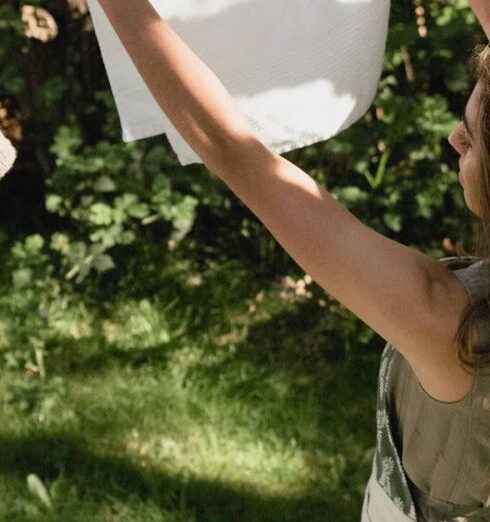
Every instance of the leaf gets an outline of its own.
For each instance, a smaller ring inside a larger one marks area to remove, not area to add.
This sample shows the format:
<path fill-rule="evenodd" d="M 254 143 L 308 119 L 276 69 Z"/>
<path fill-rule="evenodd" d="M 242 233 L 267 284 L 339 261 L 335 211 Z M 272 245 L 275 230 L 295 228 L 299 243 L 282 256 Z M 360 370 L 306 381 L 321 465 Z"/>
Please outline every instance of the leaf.
<path fill-rule="evenodd" d="M 64 79 L 60 76 L 53 76 L 47 80 L 44 84 L 40 86 L 38 93 L 39 96 L 43 98 L 44 103 L 49 107 L 50 107 L 61 101 L 67 90 L 68 86 Z"/>
<path fill-rule="evenodd" d="M 4 86 L 5 89 L 13 94 L 18 94 L 22 92 L 24 90 L 25 86 L 25 79 L 19 76 L 15 76 L 17 77 L 6 78 L 3 82 Z"/>
<path fill-rule="evenodd" d="M 13 272 L 12 276 L 14 287 L 18 289 L 27 287 L 31 283 L 32 277 L 32 270 L 29 268 L 21 268 Z"/>
<path fill-rule="evenodd" d="M 152 148 L 147 154 L 145 158 L 145 167 L 151 174 L 157 175 L 163 171 L 166 165 L 169 161 L 169 154 L 163 145 L 159 145 Z"/>
<path fill-rule="evenodd" d="M 171 184 L 169 179 L 165 176 L 161 174 L 157 175 L 153 183 L 152 189 L 155 194 L 156 194 L 160 192 L 164 193 L 168 196 L 171 192 Z"/>
<path fill-rule="evenodd" d="M 105 204 L 101 203 L 96 203 L 90 207 L 90 214 L 89 216 L 90 222 L 96 225 L 110 225 L 112 222 L 112 212 L 111 207 Z"/>
<path fill-rule="evenodd" d="M 384 214 L 383 218 L 384 222 L 388 228 L 395 232 L 400 232 L 402 227 L 402 216 L 389 212 L 388 212 Z"/>
<path fill-rule="evenodd" d="M 346 187 L 337 188 L 331 192 L 335 192 L 342 203 L 349 204 L 357 204 L 369 200 L 369 195 L 356 186 L 346 186 Z"/>
<path fill-rule="evenodd" d="M 41 501 L 46 506 L 51 509 L 52 506 L 50 497 L 48 492 L 45 486 L 41 480 L 37 475 L 33 474 L 29 474 L 27 477 L 27 484 L 29 491 Z"/>
<path fill-rule="evenodd" d="M 198 204 L 198 200 L 190 196 L 185 196 L 178 204 L 173 207 L 173 223 L 176 228 L 189 230 L 192 226 L 194 222 L 196 214 L 196 208 Z"/>
<path fill-rule="evenodd" d="M 27 253 L 35 254 L 37 253 L 43 248 L 44 244 L 44 240 L 42 236 L 38 234 L 33 234 L 35 235 L 28 236 L 25 243 Z"/>
<path fill-rule="evenodd" d="M 134 203 L 127 208 L 127 214 L 132 217 L 134 218 L 143 219 L 149 215 L 150 211 L 149 206 L 145 203 Z"/>
<path fill-rule="evenodd" d="M 50 147 L 50 151 L 56 156 L 58 165 L 70 164 L 69 163 L 73 156 L 73 153 L 79 149 L 83 143 L 80 128 L 73 126 L 61 125 L 56 134 L 54 144 Z"/>
<path fill-rule="evenodd" d="M 60 195 L 54 194 L 49 194 L 46 198 L 45 204 L 48 212 L 55 213 L 59 211 L 62 205 L 63 200 Z"/>
<path fill-rule="evenodd" d="M 99 177 L 96 181 L 94 185 L 94 189 L 98 192 L 112 192 L 116 190 L 116 186 L 113 180 L 108 176 L 103 175 Z"/>
<path fill-rule="evenodd" d="M 111 256 L 106 254 L 103 254 L 96 256 L 92 262 L 92 266 L 96 269 L 98 273 L 102 273 L 110 270 L 115 268 L 115 264 Z"/>

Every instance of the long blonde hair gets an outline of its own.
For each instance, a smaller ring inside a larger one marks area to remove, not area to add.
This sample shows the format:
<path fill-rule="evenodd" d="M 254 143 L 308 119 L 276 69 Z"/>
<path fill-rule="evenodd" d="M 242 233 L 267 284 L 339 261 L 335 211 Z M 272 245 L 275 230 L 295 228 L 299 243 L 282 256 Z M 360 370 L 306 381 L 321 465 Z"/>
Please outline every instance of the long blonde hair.
<path fill-rule="evenodd" d="M 473 62 L 474 79 L 476 84 L 480 83 L 480 89 L 474 146 L 478 159 L 478 174 L 476 178 L 476 191 L 479 221 L 475 244 L 475 255 L 482 260 L 486 266 L 490 266 L 490 46 L 487 46 L 484 50 L 475 55 Z M 477 323 L 481 320 L 489 320 L 490 314 L 490 278 L 487 279 L 488 289 L 485 296 L 467 305 L 463 311 L 456 336 L 458 347 L 458 357 L 463 364 L 472 369 L 490 368 L 490 340 L 480 339 L 478 335 L 478 328 Z M 489 273 L 482 270 L 481 274 Z"/>

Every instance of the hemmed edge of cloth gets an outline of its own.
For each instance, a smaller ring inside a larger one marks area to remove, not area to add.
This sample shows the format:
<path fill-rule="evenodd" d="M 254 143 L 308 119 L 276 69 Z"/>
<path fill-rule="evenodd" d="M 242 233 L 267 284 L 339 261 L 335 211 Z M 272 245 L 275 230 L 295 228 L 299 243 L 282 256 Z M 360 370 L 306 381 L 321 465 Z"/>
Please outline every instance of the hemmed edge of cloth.
<path fill-rule="evenodd" d="M 130 125 L 122 125 L 122 138 L 123 142 L 127 143 L 160 135 L 167 133 L 163 123 L 160 118 L 157 120 L 149 120 L 146 122 Z"/>

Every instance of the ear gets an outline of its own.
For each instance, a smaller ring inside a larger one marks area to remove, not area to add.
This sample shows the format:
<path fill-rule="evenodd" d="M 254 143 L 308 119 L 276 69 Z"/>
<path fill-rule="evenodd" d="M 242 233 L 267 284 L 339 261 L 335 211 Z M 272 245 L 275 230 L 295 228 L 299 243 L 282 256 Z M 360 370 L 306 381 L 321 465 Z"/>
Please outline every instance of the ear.
<path fill-rule="evenodd" d="M 0 178 L 4 176 L 10 169 L 12 167 L 17 155 L 17 153 L 15 149 L 9 140 L 5 137 L 0 130 Z"/>

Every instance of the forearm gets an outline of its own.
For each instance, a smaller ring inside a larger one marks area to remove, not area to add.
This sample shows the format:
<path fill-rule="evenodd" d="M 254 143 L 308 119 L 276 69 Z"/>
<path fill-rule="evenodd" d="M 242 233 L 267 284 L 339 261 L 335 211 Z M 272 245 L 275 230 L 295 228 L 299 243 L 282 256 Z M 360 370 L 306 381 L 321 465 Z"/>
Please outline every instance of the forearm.
<path fill-rule="evenodd" d="M 182 40 L 158 14 L 147 0 L 98 0 L 135 65 L 156 100 L 169 119 L 185 140 L 211 170 L 218 171 L 221 163 L 236 147 L 236 143 L 241 140 L 248 141 L 254 139 L 253 132 L 246 119 L 239 111 L 230 95 L 217 77 L 189 48 Z"/>
<path fill-rule="evenodd" d="M 469 3 L 473 11 L 477 17 L 482 27 L 485 32 L 488 39 L 490 40 L 490 0 L 469 0 Z"/>

